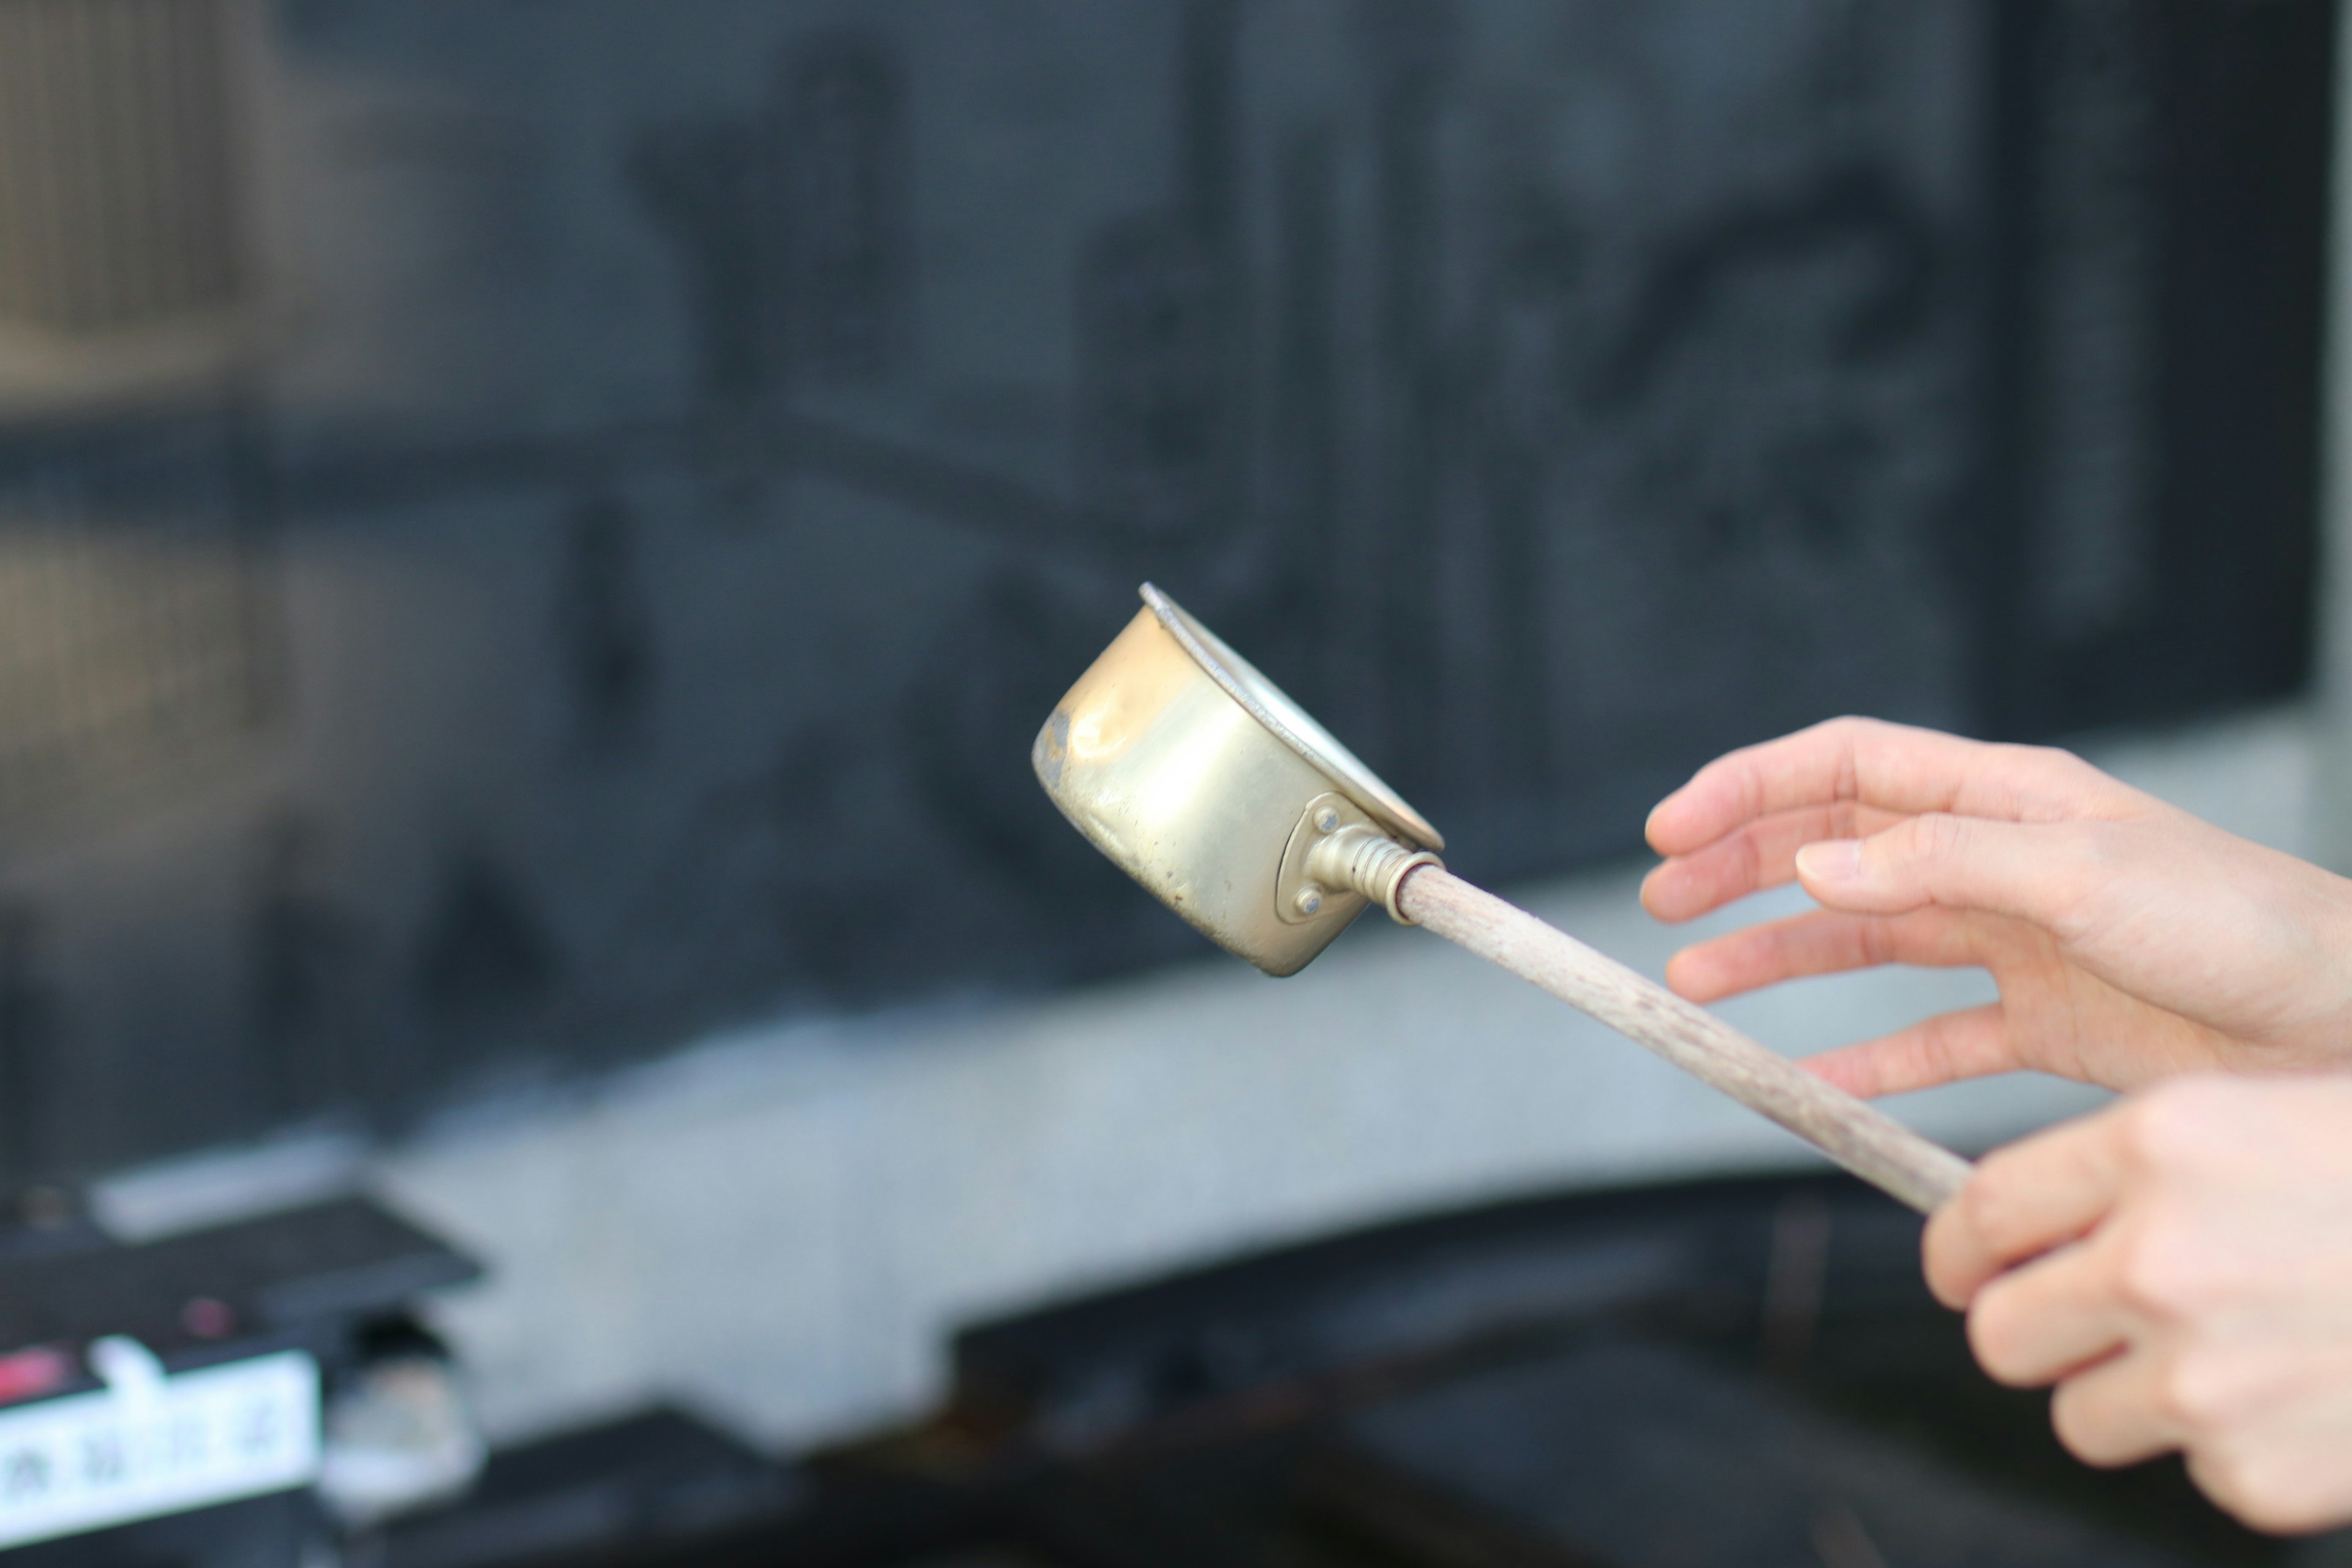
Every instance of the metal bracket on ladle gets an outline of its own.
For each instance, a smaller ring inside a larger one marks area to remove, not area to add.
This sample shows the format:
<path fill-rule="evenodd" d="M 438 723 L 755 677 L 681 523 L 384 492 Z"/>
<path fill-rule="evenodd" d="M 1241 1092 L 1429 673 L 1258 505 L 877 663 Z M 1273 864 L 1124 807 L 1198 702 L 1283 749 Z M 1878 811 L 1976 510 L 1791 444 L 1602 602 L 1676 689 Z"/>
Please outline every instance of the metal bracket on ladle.
<path fill-rule="evenodd" d="M 1420 867 L 1444 865 L 1434 853 L 1408 849 L 1383 832 L 1364 811 L 1339 793 L 1328 792 L 1311 800 L 1295 826 L 1285 847 L 1276 889 L 1276 914 L 1287 924 L 1299 924 L 1334 913 L 1354 914 L 1353 902 L 1363 900 L 1381 905 L 1398 924 L 1416 924 L 1400 909 L 1396 896 L 1406 874 Z"/>

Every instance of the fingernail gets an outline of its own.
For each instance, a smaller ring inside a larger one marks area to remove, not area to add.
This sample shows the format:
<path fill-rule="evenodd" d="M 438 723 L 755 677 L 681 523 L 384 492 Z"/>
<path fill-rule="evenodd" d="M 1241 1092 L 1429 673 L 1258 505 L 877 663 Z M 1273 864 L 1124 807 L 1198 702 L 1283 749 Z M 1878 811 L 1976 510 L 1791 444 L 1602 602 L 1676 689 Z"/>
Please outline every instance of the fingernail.
<path fill-rule="evenodd" d="M 1860 877 L 1862 845 L 1858 839 L 1823 841 L 1805 846 L 1797 852 L 1797 864 L 1800 871 L 1807 879 L 1825 883 L 1851 882 Z"/>

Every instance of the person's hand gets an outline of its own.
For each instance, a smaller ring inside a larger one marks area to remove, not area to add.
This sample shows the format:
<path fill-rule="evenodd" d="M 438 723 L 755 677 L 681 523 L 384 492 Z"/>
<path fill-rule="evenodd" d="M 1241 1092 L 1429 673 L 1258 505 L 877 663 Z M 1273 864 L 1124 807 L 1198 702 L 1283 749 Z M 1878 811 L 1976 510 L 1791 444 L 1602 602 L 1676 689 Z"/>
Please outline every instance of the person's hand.
<path fill-rule="evenodd" d="M 2292 1532 L 2352 1521 L 2352 1080 L 2320 1077 L 2252 1080 L 2199 1075 L 2173 1080 L 1990 1154 L 1963 1192 L 1931 1218 L 1924 1239 L 1928 1282 L 1947 1305 L 1964 1307 L 1977 1359 L 2000 1381 L 2022 1387 L 2055 1384 L 2053 1422 L 2066 1447 L 2092 1465 L 2119 1466 L 2179 1449 L 2195 1481 L 2218 1503 L 2254 1528 Z"/>
<path fill-rule="evenodd" d="M 1886 963 L 1987 968 L 2000 1001 L 1811 1058 L 1806 1066 L 1855 1093 L 1870 1097 L 2017 1068 L 2035 1068 L 2120 1089 L 2183 1070 L 2301 1070 L 2352 1061 L 2352 882 L 2225 833 L 2054 750 L 1981 743 L 1872 721 L 1843 719 L 1717 759 L 1654 808 L 1647 837 L 1664 858 L 1643 885 L 1644 907 L 1664 921 L 1682 921 L 1795 878 L 1823 908 L 1704 942 L 1678 952 L 1666 972 L 1673 989 L 1702 1003 L 1792 978 Z"/>

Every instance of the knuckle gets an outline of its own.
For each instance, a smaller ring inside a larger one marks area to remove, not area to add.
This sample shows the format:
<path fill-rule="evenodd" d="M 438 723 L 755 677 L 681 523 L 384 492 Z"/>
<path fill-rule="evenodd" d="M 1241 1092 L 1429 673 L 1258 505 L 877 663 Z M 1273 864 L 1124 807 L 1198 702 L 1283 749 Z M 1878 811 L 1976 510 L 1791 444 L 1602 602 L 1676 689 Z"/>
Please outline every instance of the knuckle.
<path fill-rule="evenodd" d="M 2174 1169 L 2193 1161 L 2215 1121 L 2216 1101 L 2225 1090 L 2210 1078 L 2188 1077 L 2164 1080 L 2135 1093 L 2119 1111 L 2122 1152 L 2138 1169 L 2154 1173 Z"/>
<path fill-rule="evenodd" d="M 2062 747 L 2042 747 L 2054 773 L 2084 799 L 2113 799 L 2126 791 L 2117 779 L 2079 754 Z"/>
<path fill-rule="evenodd" d="M 2122 853 L 2117 832 L 2114 824 L 2098 821 L 2078 821 L 2044 828 L 2059 850 L 2053 858 L 2054 868 L 2063 870 L 2067 887 L 2079 889 L 2110 873 Z"/>
<path fill-rule="evenodd" d="M 2200 1272 L 2193 1248 L 2181 1247 L 2162 1226 L 2144 1225 L 2136 1227 L 2118 1242 L 2114 1285 L 2116 1297 L 2130 1310 L 2153 1321 L 2173 1321 L 2184 1316 L 2195 1300 Z"/>
<path fill-rule="evenodd" d="M 1945 901 L 1938 894 L 1948 890 L 1960 877 L 1976 848 L 1977 830 L 1970 818 L 1941 812 L 1916 815 L 1864 842 L 1865 864 L 1874 864 L 1882 877 L 1892 872 L 1895 883 L 1930 901 Z"/>
<path fill-rule="evenodd" d="M 2038 914 L 2062 943 L 2088 936 L 2095 921 L 2092 900 L 2110 883 L 2113 851 L 2108 825 L 2098 823 L 2074 823 L 2038 830 L 2048 836 L 2050 850 L 2038 879 Z"/>
<path fill-rule="evenodd" d="M 2054 773 L 2082 776 L 2097 775 L 2097 770 L 2077 754 L 2062 746 L 2042 744 L 2018 747 L 2024 757 L 2037 763 Z"/>
<path fill-rule="evenodd" d="M 1734 754 L 1731 760 L 1738 803 L 1739 820 L 1753 821 L 1764 813 L 1767 789 L 1753 748 Z"/>
<path fill-rule="evenodd" d="M 1994 760 L 2011 774 L 2034 768 L 2053 766 L 2072 759 L 2072 753 L 2058 746 L 2019 742 L 1996 742 L 1989 748 Z"/>
<path fill-rule="evenodd" d="M 2040 795 L 2053 784 L 2060 787 L 2061 796 L 2090 795 L 2113 783 L 2107 774 L 2073 751 L 2061 746 L 2013 744 L 2001 747 L 2005 761 L 2012 764 L 2011 771 L 2024 781 L 2039 781 L 2043 788 L 2033 793 Z M 2059 801 L 2041 801 L 2045 810 L 2061 809 Z"/>
<path fill-rule="evenodd" d="M 1878 734 L 1891 728 L 1886 722 L 1865 715 L 1846 712 L 1822 721 L 1815 727 L 1819 732 L 1841 740 L 1853 739 Z"/>
<path fill-rule="evenodd" d="M 1750 889 L 1764 887 L 1765 863 L 1756 830 L 1752 826 L 1737 836 L 1728 854 L 1728 881 L 1734 889 Z"/>
<path fill-rule="evenodd" d="M 1913 838 L 1915 850 L 1924 858 L 1938 859 L 1958 858 L 1967 851 L 1972 837 L 1971 824 L 1966 817 L 1951 813 L 1929 813 L 1914 818 Z"/>
<path fill-rule="evenodd" d="M 2209 1439 L 2223 1428 L 2234 1403 L 2231 1396 L 2233 1381 L 2224 1368 L 2193 1352 L 2171 1355 L 2158 1367 L 2147 1394 L 2153 1414 L 2169 1428 L 2191 1441 Z"/>

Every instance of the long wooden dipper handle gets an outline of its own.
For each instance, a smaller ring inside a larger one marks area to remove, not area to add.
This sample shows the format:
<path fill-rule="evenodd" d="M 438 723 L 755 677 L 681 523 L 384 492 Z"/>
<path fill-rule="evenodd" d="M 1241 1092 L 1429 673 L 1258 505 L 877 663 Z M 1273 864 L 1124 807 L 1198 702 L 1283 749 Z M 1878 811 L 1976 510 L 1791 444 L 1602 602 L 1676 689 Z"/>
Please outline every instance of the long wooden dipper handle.
<path fill-rule="evenodd" d="M 1425 865 L 1409 870 L 1396 894 L 1398 913 L 1560 998 L 1809 1142 L 1855 1174 L 1922 1213 L 1932 1213 L 1958 1192 L 1972 1173 L 1970 1163 L 1856 1098 L 1820 1079 L 1699 1007 L 1519 909 L 1437 867 Z"/>

